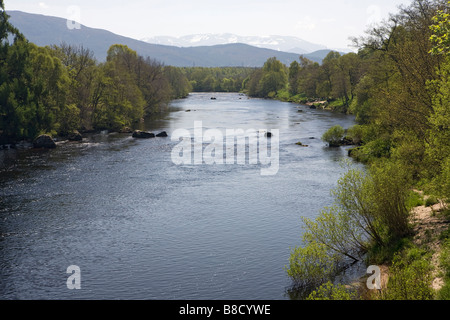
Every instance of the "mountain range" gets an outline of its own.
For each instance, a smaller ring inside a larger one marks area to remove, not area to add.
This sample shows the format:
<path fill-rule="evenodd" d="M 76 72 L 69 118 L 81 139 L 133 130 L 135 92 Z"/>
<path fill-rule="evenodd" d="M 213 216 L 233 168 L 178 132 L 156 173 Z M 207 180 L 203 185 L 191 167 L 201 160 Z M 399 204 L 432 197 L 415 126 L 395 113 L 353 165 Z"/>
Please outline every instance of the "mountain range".
<path fill-rule="evenodd" d="M 96 29 L 81 25 L 79 29 L 73 28 L 68 28 L 67 20 L 63 18 L 27 13 L 19 11 L 7 11 L 11 23 L 23 33 L 28 40 L 39 46 L 58 45 L 64 42 L 69 45 L 82 46 L 91 50 L 98 61 L 102 62 L 106 60 L 106 55 L 109 47 L 114 44 L 121 44 L 126 45 L 143 57 L 149 57 L 167 65 L 182 67 L 200 66 L 205 67 L 261 67 L 268 58 L 275 57 L 283 63 L 287 65 L 300 57 L 298 53 L 280 51 L 268 48 L 264 48 L 242 43 L 230 43 L 224 44 L 182 47 L 164 44 L 155 44 L 118 35 L 104 29 Z M 321 63 L 322 59 L 331 51 L 327 49 L 323 49 L 302 55 L 312 60 Z M 300 50 L 309 51 L 312 47 L 306 47 Z"/>
<path fill-rule="evenodd" d="M 274 35 L 268 36 L 244 36 L 228 33 L 224 33 L 222 34 L 195 34 L 178 37 L 164 36 L 159 36 L 141 39 L 141 40 L 149 43 L 174 46 L 182 47 L 199 46 L 211 46 L 224 44 L 243 43 L 257 47 L 298 54 L 308 54 L 320 50 L 326 50 L 327 46 L 312 43 L 299 38 L 298 37 Z"/>

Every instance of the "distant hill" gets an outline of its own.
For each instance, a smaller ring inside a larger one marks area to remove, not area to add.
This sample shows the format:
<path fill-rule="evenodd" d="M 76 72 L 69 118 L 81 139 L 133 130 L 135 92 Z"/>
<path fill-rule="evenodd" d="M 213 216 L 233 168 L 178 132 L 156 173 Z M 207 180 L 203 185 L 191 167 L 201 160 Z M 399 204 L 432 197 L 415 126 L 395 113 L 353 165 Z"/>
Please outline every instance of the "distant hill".
<path fill-rule="evenodd" d="M 92 28 L 82 25 L 80 29 L 68 29 L 66 19 L 55 17 L 26 13 L 18 11 L 8 11 L 10 22 L 22 32 L 28 40 L 40 46 L 53 45 L 58 45 L 64 42 L 71 45 L 81 45 L 93 51 L 97 61 L 105 61 L 108 48 L 114 44 L 121 44 L 126 45 L 142 56 L 154 59 L 168 65 L 183 67 L 199 66 L 208 67 L 242 66 L 247 67 L 261 67 L 268 58 L 275 57 L 287 65 L 299 58 L 298 54 L 279 51 L 251 46 L 246 44 L 238 43 L 211 46 L 183 47 L 153 44 L 118 35 L 105 30 Z M 319 64 L 330 50 L 321 51 L 303 55 Z"/>
<path fill-rule="evenodd" d="M 243 36 L 227 33 L 221 34 L 195 34 L 178 37 L 164 36 L 151 37 L 142 39 L 144 41 L 149 43 L 182 47 L 201 46 L 211 46 L 225 44 L 242 43 L 257 47 L 292 53 L 303 54 L 311 53 L 320 50 L 327 49 L 326 46 L 312 43 L 299 38 L 298 37 L 274 35 L 268 36 Z"/>

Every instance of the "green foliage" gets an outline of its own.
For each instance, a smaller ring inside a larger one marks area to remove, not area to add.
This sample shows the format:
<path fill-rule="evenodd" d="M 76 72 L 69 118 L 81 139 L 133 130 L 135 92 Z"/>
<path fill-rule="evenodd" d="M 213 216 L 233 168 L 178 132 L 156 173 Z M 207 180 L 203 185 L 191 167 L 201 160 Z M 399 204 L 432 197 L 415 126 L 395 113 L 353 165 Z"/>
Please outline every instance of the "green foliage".
<path fill-rule="evenodd" d="M 355 159 L 359 161 L 364 163 L 368 163 L 376 159 L 383 158 L 389 158 L 391 150 L 391 142 L 383 138 L 380 138 L 369 142 L 365 144 L 361 147 L 356 150 L 352 155 Z"/>
<path fill-rule="evenodd" d="M 392 265 L 390 269 L 390 274 L 386 290 L 382 295 L 382 299 L 389 300 L 433 300 L 435 293 L 431 286 L 432 284 L 432 269 L 429 255 L 426 251 L 415 248 L 404 251 L 395 255 Z"/>
<path fill-rule="evenodd" d="M 342 285 L 336 285 L 329 281 L 321 286 L 315 291 L 314 291 L 308 296 L 307 300 L 336 300 L 340 301 L 351 300 L 355 300 L 356 296 L 355 292 L 353 292 Z"/>
<path fill-rule="evenodd" d="M 249 95 L 254 97 L 269 98 L 274 98 L 277 94 L 277 92 L 286 88 L 288 81 L 288 77 L 287 73 L 286 68 L 282 63 L 275 58 L 269 58 L 264 65 L 262 69 L 257 69 L 251 74 L 247 83 L 246 89 Z"/>
<path fill-rule="evenodd" d="M 363 126 L 359 125 L 354 125 L 347 130 L 347 135 L 346 133 L 347 138 L 351 140 L 354 145 L 361 145 L 364 140 L 365 130 Z"/>
<path fill-rule="evenodd" d="M 407 199 L 406 204 L 407 208 L 411 209 L 415 207 L 424 205 L 425 204 L 424 201 L 423 196 L 422 196 L 418 193 L 414 191 L 410 191 L 409 197 Z"/>
<path fill-rule="evenodd" d="M 430 38 L 431 41 L 434 45 L 430 52 L 434 54 L 439 54 L 450 55 L 450 15 L 448 12 L 448 6 L 447 9 L 447 13 L 443 10 L 438 10 L 436 15 L 433 18 L 434 25 L 429 26 L 433 34 Z M 450 6 L 450 2 L 448 2 L 449 7 Z"/>
<path fill-rule="evenodd" d="M 368 165 L 368 173 L 348 172 L 338 183 L 338 187 L 334 190 L 335 204 L 331 209 L 324 210 L 315 221 L 305 220 L 306 230 L 304 237 L 305 244 L 320 243 L 339 257 L 358 258 L 356 248 L 369 253 L 368 260 L 373 261 L 388 262 L 394 258 L 393 272 L 387 292 L 383 299 L 432 299 L 430 257 L 423 253 L 409 248 L 410 228 L 408 218 L 411 207 L 427 203 L 418 195 L 411 192 L 413 185 L 419 185 L 437 198 L 428 200 L 428 204 L 450 199 L 450 67 L 448 35 L 449 19 L 448 0 L 415 0 L 407 7 L 403 7 L 387 21 L 369 31 L 366 37 L 354 41 L 360 48 L 358 53 L 341 56 L 337 53 L 330 53 L 318 68 L 301 58 L 300 63 L 292 63 L 289 72 L 289 93 L 305 97 L 326 99 L 334 109 L 342 104 L 344 110 L 353 112 L 359 125 L 349 129 L 346 137 L 359 146 L 351 151 L 352 157 Z M 333 144 L 338 144 L 341 133 L 327 137 Z M 442 291 L 442 296 L 448 296 L 448 283 Z M 284 93 L 281 98 L 287 99 Z"/>
<path fill-rule="evenodd" d="M 296 287 L 315 287 L 332 278 L 336 271 L 337 266 L 334 257 L 330 254 L 325 245 L 316 242 L 312 242 L 304 247 L 298 247 L 292 250 L 289 260 L 289 265 L 285 268 L 288 275 L 291 279 Z"/>
<path fill-rule="evenodd" d="M 434 93 L 432 103 L 433 110 L 428 119 L 431 128 L 427 131 L 427 139 L 426 152 L 428 159 L 428 171 L 432 177 L 431 181 L 434 192 L 440 197 L 444 199 L 450 199 L 450 109 L 450 56 L 438 73 L 439 79 L 429 82 L 429 89 Z"/>
<path fill-rule="evenodd" d="M 444 274 L 444 285 L 438 293 L 438 299 L 441 300 L 450 300 L 450 237 L 447 235 L 446 239 L 442 242 L 441 247 L 440 265 L 443 270 Z M 446 233 L 450 234 L 449 229 Z"/>
<path fill-rule="evenodd" d="M 323 134 L 322 139 L 324 141 L 328 143 L 330 147 L 336 147 L 340 146 L 343 138 L 345 134 L 345 130 L 340 125 L 336 125 L 331 128 Z"/>
<path fill-rule="evenodd" d="M 439 203 L 439 201 L 436 197 L 432 196 L 429 196 L 425 201 L 425 205 L 426 207 L 430 207 L 438 203 Z"/>
<path fill-rule="evenodd" d="M 194 92 L 242 92 L 247 85 L 250 74 L 255 70 L 254 68 L 236 67 L 211 68 L 199 67 L 181 68 L 184 74 L 191 85 Z"/>
<path fill-rule="evenodd" d="M 0 11 L 0 142 L 12 142 L 22 139 L 33 139 L 38 135 L 44 133 L 54 133 L 64 136 L 77 129 L 98 129 L 119 130 L 125 126 L 130 126 L 147 114 L 160 111 L 170 99 L 183 97 L 188 94 L 190 87 L 185 75 L 177 68 L 164 68 L 160 63 L 138 56 L 136 52 L 123 45 L 112 45 L 108 51 L 107 63 L 97 64 L 90 50 L 66 45 L 47 47 L 39 47 L 26 41 L 19 31 L 12 27 L 5 12 Z M 14 42 L 9 43 L 11 36 Z"/>
<path fill-rule="evenodd" d="M 361 260 L 365 253 L 371 252 L 372 257 L 380 258 L 380 252 L 386 252 L 399 245 L 400 241 L 410 233 L 408 221 L 408 207 L 407 202 L 410 197 L 410 185 L 409 176 L 395 163 L 388 163 L 381 165 L 375 164 L 371 166 L 369 172 L 365 173 L 359 169 L 349 168 L 346 174 L 338 180 L 338 185 L 332 192 L 336 203 L 330 208 L 325 208 L 314 220 L 303 218 L 304 230 L 303 237 L 304 247 L 295 249 L 291 254 L 291 266 L 288 270 L 289 275 L 297 284 L 301 278 L 302 283 L 310 283 L 304 278 L 313 273 L 313 278 L 310 282 L 317 285 L 317 282 L 329 279 L 331 274 L 339 269 L 335 268 L 344 262 Z M 328 261 L 319 259 L 316 257 L 328 257 Z M 316 267 L 313 272 L 304 270 L 311 270 L 311 264 Z M 322 268 L 325 262 L 329 264 L 327 268 Z M 310 262 L 321 261 L 315 264 Z"/>
<path fill-rule="evenodd" d="M 390 242 L 404 237 L 410 234 L 410 229 L 408 220 L 409 214 L 409 210 L 406 204 L 411 187 L 411 180 L 410 173 L 404 170 L 402 166 L 395 162 L 389 161 L 384 161 L 372 165 L 370 169 L 372 180 L 372 194 L 375 205 L 375 215 L 380 222 L 380 226 L 386 229 L 386 235 Z"/>

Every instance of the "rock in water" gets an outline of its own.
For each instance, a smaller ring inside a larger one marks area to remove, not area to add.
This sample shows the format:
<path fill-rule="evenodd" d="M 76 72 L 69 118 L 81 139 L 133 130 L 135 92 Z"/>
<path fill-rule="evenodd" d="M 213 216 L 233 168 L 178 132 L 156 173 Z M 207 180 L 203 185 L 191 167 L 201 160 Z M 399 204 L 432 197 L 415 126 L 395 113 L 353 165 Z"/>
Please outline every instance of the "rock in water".
<path fill-rule="evenodd" d="M 167 135 L 166 131 L 164 131 L 156 135 L 156 137 L 168 137 L 168 133 Z"/>
<path fill-rule="evenodd" d="M 33 145 L 34 148 L 46 148 L 51 149 L 56 148 L 56 144 L 52 137 L 48 135 L 41 135 L 34 140 Z"/>
<path fill-rule="evenodd" d="M 154 138 L 155 136 L 155 134 L 154 133 L 146 132 L 138 130 L 135 130 L 132 135 L 133 138 L 145 139 Z"/>
<path fill-rule="evenodd" d="M 82 141 L 82 135 L 77 131 L 75 131 L 71 133 L 68 136 L 68 140 L 73 141 Z"/>

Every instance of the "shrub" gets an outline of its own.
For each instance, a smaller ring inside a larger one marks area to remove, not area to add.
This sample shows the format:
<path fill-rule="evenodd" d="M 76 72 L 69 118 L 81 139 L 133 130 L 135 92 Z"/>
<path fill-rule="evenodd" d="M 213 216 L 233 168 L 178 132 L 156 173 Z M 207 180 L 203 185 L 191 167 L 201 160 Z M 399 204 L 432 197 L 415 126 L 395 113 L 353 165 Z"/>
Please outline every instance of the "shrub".
<path fill-rule="evenodd" d="M 411 178 L 408 172 L 404 170 L 402 166 L 395 162 L 385 160 L 372 165 L 370 170 L 371 182 L 372 185 L 369 189 L 371 194 L 372 200 L 375 205 L 375 210 L 374 214 L 379 222 L 379 226 L 385 229 L 389 241 L 395 241 L 408 235 L 410 231 L 409 222 L 409 209 L 407 206 L 407 201 L 410 191 Z"/>
<path fill-rule="evenodd" d="M 338 269 L 342 263 L 360 260 L 371 248 L 378 247 L 378 252 L 383 252 L 409 233 L 407 200 L 410 193 L 407 176 L 395 163 L 386 163 L 381 167 L 373 167 L 367 174 L 358 169 L 350 169 L 338 182 L 338 186 L 332 193 L 335 199 L 335 205 L 322 211 L 316 219 L 303 218 L 305 229 L 303 240 L 306 245 L 304 248 L 297 248 L 291 254 L 288 274 L 296 285 L 316 285 L 321 284 L 331 277 Z"/>
<path fill-rule="evenodd" d="M 407 200 L 407 206 L 409 209 L 413 209 L 412 208 L 424 205 L 424 201 L 422 196 L 416 192 L 412 191 L 411 191 Z"/>
<path fill-rule="evenodd" d="M 347 300 L 353 300 L 356 298 L 356 294 L 342 285 L 335 285 L 331 282 L 327 282 L 321 286 L 315 291 L 314 291 L 308 296 L 307 300 L 338 300 L 342 301 Z"/>
<path fill-rule="evenodd" d="M 328 143 L 330 147 L 336 147 L 340 146 L 343 138 L 345 134 L 345 130 L 340 125 L 336 125 L 331 128 L 326 132 L 322 135 L 322 140 Z"/>
<path fill-rule="evenodd" d="M 289 261 L 289 265 L 286 269 L 288 275 L 292 280 L 296 287 L 315 287 L 328 280 L 332 277 L 336 270 L 335 259 L 329 255 L 325 245 L 313 242 L 303 247 L 298 247 L 292 250 Z"/>
<path fill-rule="evenodd" d="M 416 248 L 413 248 L 397 254 L 394 257 L 393 264 L 390 270 L 391 271 L 386 290 L 383 295 L 383 299 L 388 300 L 432 300 L 434 297 L 434 291 L 431 286 L 432 284 L 432 277 L 431 273 L 432 269 L 429 258 L 424 251 Z"/>
<path fill-rule="evenodd" d="M 426 207 L 430 207 L 438 203 L 439 203 L 439 201 L 436 197 L 432 196 L 429 196 L 425 201 L 425 205 Z"/>
<path fill-rule="evenodd" d="M 347 132 L 347 137 L 351 139 L 353 144 L 358 145 L 359 145 L 363 142 L 364 132 L 364 127 L 360 125 L 354 125 L 354 126 L 348 129 Z"/>

